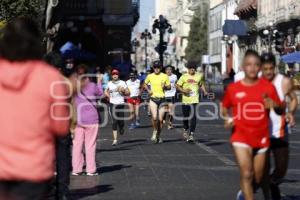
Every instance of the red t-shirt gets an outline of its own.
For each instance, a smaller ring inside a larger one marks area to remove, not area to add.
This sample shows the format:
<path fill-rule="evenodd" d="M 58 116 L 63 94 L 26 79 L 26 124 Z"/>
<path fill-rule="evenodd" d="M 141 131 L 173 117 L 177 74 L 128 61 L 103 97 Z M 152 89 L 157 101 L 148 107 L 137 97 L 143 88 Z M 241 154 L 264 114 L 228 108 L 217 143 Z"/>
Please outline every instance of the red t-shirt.
<path fill-rule="evenodd" d="M 222 103 L 223 107 L 228 108 L 232 108 L 232 112 L 234 121 L 233 133 L 231 138 L 231 142 L 239 142 L 247 144 L 254 148 L 261 148 L 268 147 L 270 142 L 269 139 L 269 110 L 264 109 L 264 103 L 263 98 L 265 94 L 278 104 L 281 103 L 275 88 L 272 83 L 264 79 L 259 79 L 255 85 L 251 86 L 247 86 L 243 85 L 240 81 L 229 85 L 227 89 L 224 97 Z"/>

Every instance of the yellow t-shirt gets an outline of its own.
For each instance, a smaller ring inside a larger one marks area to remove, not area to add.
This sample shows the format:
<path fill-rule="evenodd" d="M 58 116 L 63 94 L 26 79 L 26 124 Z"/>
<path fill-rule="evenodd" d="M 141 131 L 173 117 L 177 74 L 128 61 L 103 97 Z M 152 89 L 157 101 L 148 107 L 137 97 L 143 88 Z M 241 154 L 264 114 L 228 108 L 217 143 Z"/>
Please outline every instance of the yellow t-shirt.
<path fill-rule="evenodd" d="M 190 89 L 191 91 L 189 95 L 183 95 L 182 98 L 182 103 L 187 104 L 192 104 L 199 103 L 199 93 L 200 85 L 204 84 L 204 78 L 203 74 L 199 73 L 194 74 L 196 75 L 191 75 L 187 73 L 187 74 L 182 75 L 178 81 L 177 84 L 184 89 Z"/>
<path fill-rule="evenodd" d="M 169 79 L 167 75 L 163 73 L 157 74 L 153 73 L 148 75 L 145 81 L 145 84 L 150 85 L 152 93 L 153 93 L 151 97 L 159 98 L 163 98 L 165 97 L 164 86 L 169 86 L 170 84 L 170 83 Z"/>

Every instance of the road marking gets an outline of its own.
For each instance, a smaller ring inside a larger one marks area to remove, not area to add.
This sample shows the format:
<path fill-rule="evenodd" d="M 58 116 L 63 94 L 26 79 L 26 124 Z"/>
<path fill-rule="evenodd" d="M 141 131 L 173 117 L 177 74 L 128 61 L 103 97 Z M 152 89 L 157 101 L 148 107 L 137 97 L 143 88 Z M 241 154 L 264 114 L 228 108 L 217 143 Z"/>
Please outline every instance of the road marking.
<path fill-rule="evenodd" d="M 219 160 L 225 164 L 231 166 L 235 166 L 236 164 L 235 162 L 229 159 L 215 150 L 204 144 L 197 142 L 194 143 L 197 145 L 197 146 L 211 154 L 216 156 L 218 160 Z"/>
<path fill-rule="evenodd" d="M 235 166 L 236 164 L 236 163 L 224 156 L 220 153 L 208 146 L 202 143 L 196 142 L 195 141 L 196 146 L 198 146 L 200 148 L 204 150 L 210 154 L 215 156 L 215 157 L 226 165 L 231 166 Z M 175 129 L 176 132 L 180 133 L 178 129 Z"/>

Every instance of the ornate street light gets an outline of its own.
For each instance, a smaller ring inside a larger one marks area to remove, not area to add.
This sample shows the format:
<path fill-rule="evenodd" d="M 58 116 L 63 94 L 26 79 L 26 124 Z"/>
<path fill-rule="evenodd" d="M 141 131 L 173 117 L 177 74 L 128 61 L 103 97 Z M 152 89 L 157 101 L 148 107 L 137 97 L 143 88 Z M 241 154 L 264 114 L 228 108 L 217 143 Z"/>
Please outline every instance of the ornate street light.
<path fill-rule="evenodd" d="M 146 31 L 142 32 L 141 37 L 142 40 L 145 40 L 145 68 L 149 67 L 148 66 L 148 62 L 147 58 L 148 60 L 148 55 L 147 50 L 148 42 L 147 44 L 148 39 L 150 40 L 152 39 L 152 35 L 151 34 L 148 30 L 149 29 L 145 29 L 145 30 Z"/>
<path fill-rule="evenodd" d="M 157 30 L 159 31 L 160 35 L 160 40 L 158 46 L 154 49 L 159 53 L 161 65 L 163 66 L 163 60 L 164 62 L 163 55 L 167 48 L 167 42 L 164 41 L 164 35 L 168 30 L 168 33 L 173 33 L 173 31 L 172 27 L 169 23 L 167 19 L 162 15 L 160 15 L 159 18 L 154 21 L 152 28 L 153 28 L 152 31 L 153 34 L 156 34 Z"/>

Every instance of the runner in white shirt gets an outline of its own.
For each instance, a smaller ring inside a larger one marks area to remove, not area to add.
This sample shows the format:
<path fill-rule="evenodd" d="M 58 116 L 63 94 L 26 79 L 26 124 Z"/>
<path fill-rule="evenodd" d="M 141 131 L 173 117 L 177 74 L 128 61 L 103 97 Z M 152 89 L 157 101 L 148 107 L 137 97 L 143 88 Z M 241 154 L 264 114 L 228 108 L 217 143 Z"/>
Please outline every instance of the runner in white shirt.
<path fill-rule="evenodd" d="M 275 56 L 273 54 L 267 53 L 261 56 L 263 77 L 273 83 L 275 87 L 279 97 L 282 102 L 286 101 L 287 96 L 290 100 L 288 104 L 288 109 L 285 114 L 281 115 L 276 114 L 272 109 L 270 112 L 270 132 L 271 142 L 270 151 L 273 155 L 274 165 L 274 170 L 271 175 L 270 186 L 271 191 L 272 199 L 276 200 L 281 198 L 279 187 L 279 185 L 284 177 L 288 169 L 289 151 L 288 130 L 288 126 L 295 126 L 295 119 L 294 115 L 297 109 L 298 102 L 296 94 L 293 90 L 293 86 L 292 82 L 289 78 L 275 72 L 276 62 Z"/>
<path fill-rule="evenodd" d="M 165 91 L 165 97 L 168 108 L 169 117 L 168 124 L 168 129 L 172 129 L 173 128 L 173 124 L 174 108 L 175 99 L 176 91 L 176 87 L 177 77 L 174 73 L 173 75 L 173 67 L 170 65 L 168 65 L 165 69 L 166 74 L 168 75 L 171 85 L 171 90 L 169 90 Z"/>
<path fill-rule="evenodd" d="M 124 134 L 124 110 L 125 104 L 124 106 L 125 101 L 124 96 L 130 95 L 130 93 L 125 82 L 119 79 L 119 71 L 117 70 L 113 70 L 112 73 L 112 81 L 108 81 L 107 87 L 105 91 L 105 95 L 109 98 L 110 106 L 110 112 L 112 119 L 113 138 L 113 142 L 112 144 L 114 147 L 118 143 L 117 139 L 118 127 L 119 129 L 120 136 Z"/>
<path fill-rule="evenodd" d="M 131 118 L 132 122 L 129 127 L 129 129 L 133 129 L 139 126 L 140 126 L 139 115 L 139 106 L 141 102 L 140 95 L 141 97 L 141 84 L 140 80 L 137 79 L 137 75 L 136 72 L 131 72 L 129 75 L 130 79 L 126 82 L 126 84 L 130 92 L 130 96 L 127 100 L 127 102 L 129 106 L 131 114 Z"/>

